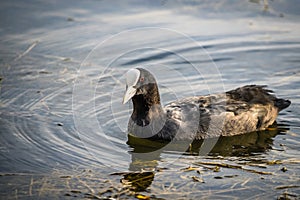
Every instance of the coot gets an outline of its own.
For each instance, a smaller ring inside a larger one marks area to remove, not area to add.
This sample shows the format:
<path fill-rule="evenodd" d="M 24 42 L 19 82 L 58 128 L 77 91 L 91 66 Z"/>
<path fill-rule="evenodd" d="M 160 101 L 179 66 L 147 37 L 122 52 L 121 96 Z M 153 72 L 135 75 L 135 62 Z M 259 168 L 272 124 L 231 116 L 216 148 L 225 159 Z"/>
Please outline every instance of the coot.
<path fill-rule="evenodd" d="M 159 92 L 155 77 L 148 71 L 142 68 L 135 68 L 129 70 L 126 74 L 126 91 L 123 100 L 123 104 L 132 99 L 133 105 L 133 111 L 128 124 L 128 133 L 130 136 L 155 140 L 169 141 L 174 139 L 177 140 L 193 140 L 224 136 L 231 136 L 265 129 L 269 126 L 273 124 L 279 112 L 289 106 L 291 102 L 288 100 L 276 98 L 271 90 L 267 89 L 265 85 L 247 85 L 227 92 L 222 94 L 217 94 L 202 96 L 198 96 L 186 98 L 172 102 L 163 107 L 161 104 Z"/>

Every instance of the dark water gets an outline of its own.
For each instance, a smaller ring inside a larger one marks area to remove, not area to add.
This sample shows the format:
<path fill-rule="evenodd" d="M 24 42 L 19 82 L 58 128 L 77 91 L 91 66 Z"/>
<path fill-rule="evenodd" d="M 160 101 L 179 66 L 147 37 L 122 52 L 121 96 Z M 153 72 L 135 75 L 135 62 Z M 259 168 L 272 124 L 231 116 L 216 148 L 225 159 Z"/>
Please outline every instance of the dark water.
<path fill-rule="evenodd" d="M 133 199 L 137 198 L 190 199 L 206 198 L 211 199 L 252 199 L 299 198 L 300 192 L 300 147 L 299 91 L 300 79 L 300 26 L 299 22 L 300 9 L 297 1 L 258 1 L 224 1 L 220 2 L 206 1 L 124 1 L 116 2 L 91 0 L 87 1 L 26 1 L 2 1 L 0 8 L 0 76 L 1 80 L 0 125 L 0 196 L 4 199 L 37 199 L 98 198 Z M 165 145 L 139 141 L 139 145 L 127 145 L 127 122 L 132 108 L 131 104 L 121 105 L 125 87 L 123 75 L 129 68 L 142 66 L 152 71 L 158 81 L 163 103 L 189 96 L 221 92 L 247 84 L 266 84 L 280 97 L 290 99 L 293 103 L 278 116 L 277 125 L 263 132 L 250 133 L 240 136 L 205 141 L 191 145 L 174 143 Z"/>

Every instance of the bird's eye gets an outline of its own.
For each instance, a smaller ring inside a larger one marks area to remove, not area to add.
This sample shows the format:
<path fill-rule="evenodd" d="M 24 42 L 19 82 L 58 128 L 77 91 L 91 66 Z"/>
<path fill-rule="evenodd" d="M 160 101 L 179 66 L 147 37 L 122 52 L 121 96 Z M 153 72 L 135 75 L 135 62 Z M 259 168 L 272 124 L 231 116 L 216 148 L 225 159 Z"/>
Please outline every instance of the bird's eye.
<path fill-rule="evenodd" d="M 144 82 L 144 77 L 141 77 L 140 80 L 140 82 Z"/>

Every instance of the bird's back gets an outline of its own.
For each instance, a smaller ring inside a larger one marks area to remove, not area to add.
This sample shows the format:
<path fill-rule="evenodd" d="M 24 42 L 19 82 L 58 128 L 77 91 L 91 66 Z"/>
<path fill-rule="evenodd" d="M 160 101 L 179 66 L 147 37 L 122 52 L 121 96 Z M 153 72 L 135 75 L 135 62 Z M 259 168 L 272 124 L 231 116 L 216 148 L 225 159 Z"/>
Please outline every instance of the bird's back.
<path fill-rule="evenodd" d="M 266 86 L 250 85 L 229 91 L 224 94 L 220 94 L 194 97 L 187 98 L 173 102 L 165 106 L 167 116 L 179 124 L 181 128 L 185 133 L 180 134 L 184 137 L 195 137 L 196 139 L 200 139 L 212 137 L 216 137 L 221 135 L 226 136 L 238 135 L 244 133 L 262 130 L 273 124 L 278 114 L 278 112 L 290 105 L 290 101 L 276 98 L 271 90 L 266 89 Z M 188 133 L 194 130 L 196 129 L 196 133 Z"/>

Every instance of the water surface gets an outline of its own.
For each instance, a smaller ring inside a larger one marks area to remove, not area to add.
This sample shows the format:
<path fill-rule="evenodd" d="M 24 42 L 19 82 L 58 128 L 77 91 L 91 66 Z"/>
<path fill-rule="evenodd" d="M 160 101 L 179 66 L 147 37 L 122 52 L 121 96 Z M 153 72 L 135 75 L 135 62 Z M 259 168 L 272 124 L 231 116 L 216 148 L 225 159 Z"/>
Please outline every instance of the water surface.
<path fill-rule="evenodd" d="M 267 7 L 262 1 L 223 1 L 219 3 L 208 1 L 197 2 L 177 1 L 140 1 L 114 2 L 92 0 L 88 1 L 31 1 L 25 3 L 21 1 L 1 1 L 0 14 L 0 74 L 1 78 L 0 127 L 0 194 L 4 199 L 84 198 L 160 198 L 165 199 L 176 198 L 197 199 L 242 198 L 246 199 L 267 198 L 299 198 L 299 154 L 299 128 L 300 42 L 299 7 L 296 1 L 270 1 Z M 205 142 L 212 145 L 208 154 L 201 143 L 194 143 L 193 148 L 186 152 L 189 146 L 177 144 L 162 146 L 146 142 L 139 146 L 127 144 L 126 128 L 132 105 L 121 105 L 124 89 L 124 74 L 129 68 L 142 66 L 152 71 L 157 78 L 163 103 L 189 96 L 221 92 L 248 84 L 266 84 L 280 97 L 290 99 L 293 103 L 278 116 L 277 125 L 265 131 Z"/>

